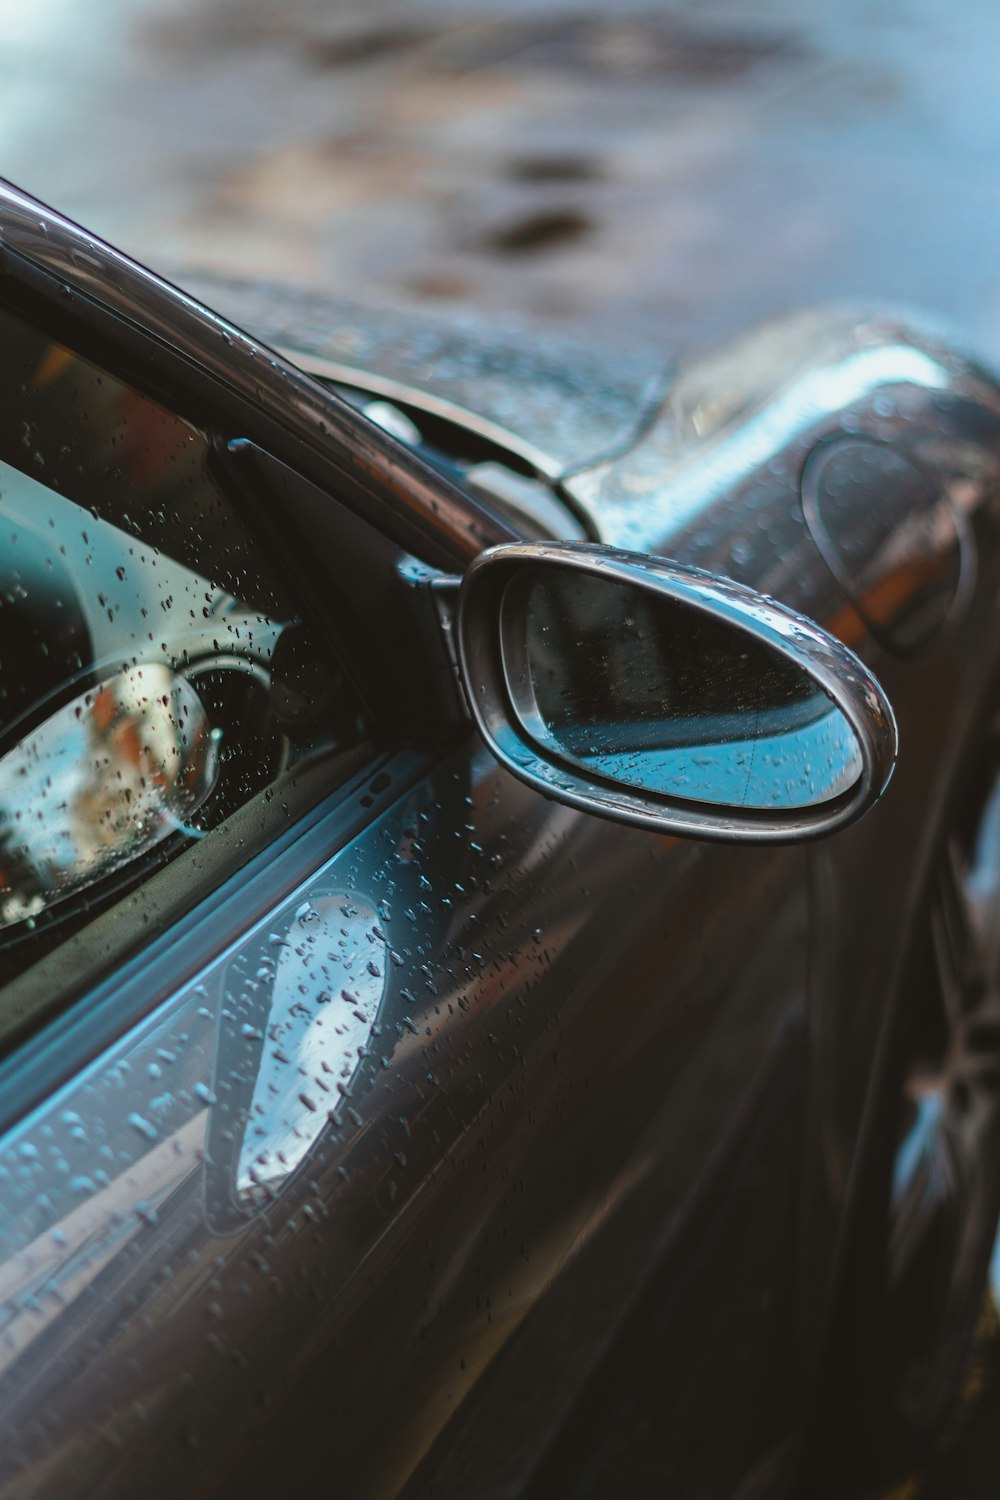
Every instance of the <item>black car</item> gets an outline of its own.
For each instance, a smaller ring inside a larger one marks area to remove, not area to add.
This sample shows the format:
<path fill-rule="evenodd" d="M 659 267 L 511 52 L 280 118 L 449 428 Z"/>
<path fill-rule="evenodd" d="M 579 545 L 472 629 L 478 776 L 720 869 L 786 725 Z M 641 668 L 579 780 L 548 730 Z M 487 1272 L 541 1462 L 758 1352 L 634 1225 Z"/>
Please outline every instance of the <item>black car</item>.
<path fill-rule="evenodd" d="M 871 1460 L 885 1469 L 933 1433 L 956 1389 L 981 1303 L 998 1214 L 1000 771 L 1000 388 L 937 333 L 864 309 L 801 315 L 676 372 L 664 362 L 218 282 L 211 294 L 255 339 L 15 189 L 0 191 L 0 966 L 0 1284 L 0 1496 L 327 1496 L 752 1496 L 842 1485 Z"/>

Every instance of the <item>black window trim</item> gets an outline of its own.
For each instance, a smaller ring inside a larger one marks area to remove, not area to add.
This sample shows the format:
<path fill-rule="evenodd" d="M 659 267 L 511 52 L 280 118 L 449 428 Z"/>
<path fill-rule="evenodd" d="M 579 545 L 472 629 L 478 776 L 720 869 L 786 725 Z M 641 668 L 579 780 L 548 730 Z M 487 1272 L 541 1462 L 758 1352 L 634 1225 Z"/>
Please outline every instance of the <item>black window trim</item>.
<path fill-rule="evenodd" d="M 197 426 L 209 410 L 231 437 L 249 437 L 357 512 L 398 545 L 430 565 L 449 572 L 490 546 L 520 537 L 485 501 L 458 487 L 318 381 L 151 272 L 0 179 L 0 300 L 43 325 L 55 339 L 72 342 L 82 356 L 94 359 L 188 418 L 194 404 Z"/>
<path fill-rule="evenodd" d="M 190 350 L 134 323 L 9 248 L 4 185 L 0 181 L 0 304 L 157 402 L 207 436 L 218 482 L 249 524 L 264 530 L 291 580 L 307 599 L 307 611 L 347 670 L 382 741 L 432 747 L 448 736 L 464 713 L 464 703 L 442 676 L 440 655 L 417 648 L 433 648 L 433 611 L 414 585 L 413 559 L 428 567 L 427 584 L 445 564 L 447 573 L 460 572 L 486 546 L 523 539 L 507 522 L 439 474 L 332 393 L 285 362 L 272 391 L 262 385 L 255 396 L 234 387 L 216 370 L 207 371 Z M 369 599 L 393 597 L 394 633 L 366 628 L 363 660 L 352 652 L 352 640 L 314 540 L 319 531 L 329 532 L 332 512 L 339 512 L 355 550 L 343 563 L 348 574 L 369 573 Z M 313 445 L 317 434 L 301 421 L 298 381 L 321 394 L 324 403 L 359 424 L 366 447 L 353 456 L 341 436 L 325 427 L 321 451 Z M 220 339 L 221 320 L 120 256 L 130 275 L 176 312 L 198 311 L 200 335 Z M 239 350 L 260 371 L 273 369 L 279 358 L 234 330 L 224 334 L 236 365 Z M 395 492 L 387 492 L 370 466 L 373 450 L 401 461 Z M 415 487 L 414 468 L 434 491 L 430 499 Z M 279 481 L 282 473 L 300 481 L 294 488 Z M 258 471 L 247 480 L 253 451 Z M 442 546 L 441 526 L 448 529 L 448 545 Z M 400 641 L 407 659 L 397 659 Z M 63 229 L 83 234 L 60 220 Z M 117 254 L 95 242 L 109 257 Z"/>
<path fill-rule="evenodd" d="M 300 477 L 325 500 L 352 512 L 383 545 L 378 564 L 401 575 L 406 557 L 453 572 L 486 547 L 520 537 L 486 505 L 452 484 L 317 382 L 150 273 L 0 181 L 0 303 L 212 436 L 221 454 L 248 442 Z M 433 754 L 397 749 L 406 736 L 380 735 L 377 742 L 394 747 L 323 799 L 239 870 L 83 993 L 56 996 L 0 1062 L 0 1128 L 8 1128 L 95 1058 L 305 879 L 429 768 L 463 728 L 458 718 L 446 717 Z M 236 484 L 227 492 L 253 525 L 261 519 Z M 427 588 L 427 618 L 434 613 Z"/>

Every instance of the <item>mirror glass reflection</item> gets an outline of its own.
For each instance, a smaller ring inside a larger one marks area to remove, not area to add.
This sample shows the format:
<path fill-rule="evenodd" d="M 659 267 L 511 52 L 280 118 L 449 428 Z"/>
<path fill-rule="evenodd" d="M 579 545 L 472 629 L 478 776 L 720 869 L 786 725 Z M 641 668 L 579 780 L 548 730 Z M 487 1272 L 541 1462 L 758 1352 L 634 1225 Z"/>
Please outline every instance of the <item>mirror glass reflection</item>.
<path fill-rule="evenodd" d="M 860 777 L 862 767 L 858 741 L 846 717 L 806 672 L 750 632 L 678 600 L 616 580 L 567 569 L 540 567 L 524 571 L 509 587 L 504 601 L 505 661 L 512 698 L 523 727 L 541 748 L 580 770 L 632 788 L 714 805 L 785 810 L 820 805 L 847 791 Z"/>
<path fill-rule="evenodd" d="M 218 741 L 195 687 L 162 664 L 145 664 L 121 672 L 62 706 L 0 759 L 0 927 L 34 917 L 56 900 L 88 886 L 178 830 L 187 831 L 185 823 L 210 793 L 216 778 Z"/>

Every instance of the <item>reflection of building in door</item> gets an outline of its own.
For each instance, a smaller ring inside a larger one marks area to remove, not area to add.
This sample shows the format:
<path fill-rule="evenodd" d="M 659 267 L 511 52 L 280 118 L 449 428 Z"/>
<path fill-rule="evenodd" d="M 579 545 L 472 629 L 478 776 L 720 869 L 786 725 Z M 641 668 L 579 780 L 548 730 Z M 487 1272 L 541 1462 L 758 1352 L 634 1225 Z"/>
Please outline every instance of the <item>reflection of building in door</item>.
<path fill-rule="evenodd" d="M 341 892 L 313 898 L 297 907 L 286 930 L 273 933 L 272 955 L 259 966 L 253 983 L 270 985 L 270 1006 L 262 1030 L 262 1048 L 237 1166 L 237 1193 L 242 1200 L 270 1197 L 301 1163 L 331 1118 L 350 1108 L 350 1085 L 367 1051 L 386 984 L 386 969 L 391 960 L 375 908 L 360 896 Z"/>

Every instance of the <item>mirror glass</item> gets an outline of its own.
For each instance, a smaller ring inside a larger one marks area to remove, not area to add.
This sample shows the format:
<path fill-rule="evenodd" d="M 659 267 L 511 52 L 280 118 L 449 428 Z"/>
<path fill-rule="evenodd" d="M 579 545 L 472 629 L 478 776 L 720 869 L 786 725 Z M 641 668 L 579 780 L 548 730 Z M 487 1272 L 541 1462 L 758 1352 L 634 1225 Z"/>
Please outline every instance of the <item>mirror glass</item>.
<path fill-rule="evenodd" d="M 0 759 L 0 927 L 34 917 L 58 899 L 82 889 L 156 845 L 173 831 L 191 832 L 185 822 L 208 796 L 216 779 L 218 740 L 194 686 L 162 664 L 144 664 L 121 672 L 65 704 Z"/>
<path fill-rule="evenodd" d="M 787 810 L 821 805 L 850 789 L 861 776 L 862 762 L 856 736 L 844 714 L 806 672 L 751 632 L 666 595 L 574 569 L 542 566 L 521 571 L 504 595 L 504 663 L 514 707 L 526 732 L 542 749 L 584 772 L 632 788 L 692 801 L 732 807 Z"/>

